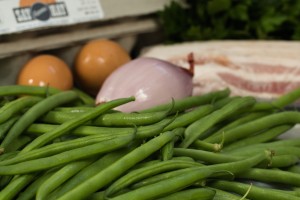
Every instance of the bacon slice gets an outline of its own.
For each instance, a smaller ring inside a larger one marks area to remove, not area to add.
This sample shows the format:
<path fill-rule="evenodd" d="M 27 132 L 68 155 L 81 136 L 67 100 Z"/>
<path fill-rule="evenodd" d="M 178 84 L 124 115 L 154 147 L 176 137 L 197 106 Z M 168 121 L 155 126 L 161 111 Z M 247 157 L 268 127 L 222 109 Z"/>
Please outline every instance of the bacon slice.
<path fill-rule="evenodd" d="M 272 81 L 272 80 L 267 82 L 265 81 L 254 81 L 245 79 L 234 75 L 229 73 L 218 73 L 218 76 L 229 85 L 244 90 L 257 93 L 263 93 L 261 92 L 267 93 L 271 93 L 280 95 L 289 91 L 297 88 L 300 87 L 300 81 L 290 82 L 292 81 Z"/>
<path fill-rule="evenodd" d="M 225 41 L 223 42 L 214 41 L 210 42 L 201 42 L 185 43 L 173 45 L 161 45 L 152 47 L 145 49 L 141 56 L 154 57 L 169 61 L 187 69 L 191 63 L 195 66 L 194 77 L 194 95 L 205 93 L 216 90 L 223 89 L 227 87 L 231 89 L 233 95 L 238 95 L 242 96 L 251 95 L 263 100 L 268 100 L 276 98 L 292 90 L 300 87 L 300 42 L 270 41 Z M 194 57 L 193 63 L 188 55 L 192 53 Z"/>

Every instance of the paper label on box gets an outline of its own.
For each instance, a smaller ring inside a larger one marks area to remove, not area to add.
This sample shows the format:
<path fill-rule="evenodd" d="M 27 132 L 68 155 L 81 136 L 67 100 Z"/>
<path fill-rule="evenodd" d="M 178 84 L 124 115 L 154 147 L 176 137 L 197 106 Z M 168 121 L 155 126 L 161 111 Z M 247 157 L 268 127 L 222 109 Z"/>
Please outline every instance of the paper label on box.
<path fill-rule="evenodd" d="M 100 0 L 0 0 L 0 35 L 18 32 L 40 28 L 58 26 L 70 25 L 84 22 L 88 22 L 98 20 L 104 18 L 104 14 L 103 10 L 101 6 Z"/>

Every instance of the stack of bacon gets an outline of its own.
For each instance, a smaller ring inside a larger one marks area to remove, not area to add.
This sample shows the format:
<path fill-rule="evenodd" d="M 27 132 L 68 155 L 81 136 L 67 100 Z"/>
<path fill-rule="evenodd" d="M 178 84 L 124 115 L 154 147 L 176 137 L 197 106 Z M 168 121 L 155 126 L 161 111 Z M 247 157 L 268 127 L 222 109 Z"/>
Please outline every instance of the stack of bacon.
<path fill-rule="evenodd" d="M 230 88 L 232 95 L 236 95 L 245 96 L 250 95 L 255 97 L 260 100 L 271 100 L 296 88 L 300 87 L 300 42 L 276 41 L 209 41 L 205 42 L 198 42 L 184 43 L 172 45 L 163 45 L 155 46 L 145 49 L 141 56 L 159 58 L 176 64 L 187 69 L 190 65 L 189 55 L 193 55 L 193 62 L 195 67 L 193 95 L 197 95 L 225 88 Z"/>

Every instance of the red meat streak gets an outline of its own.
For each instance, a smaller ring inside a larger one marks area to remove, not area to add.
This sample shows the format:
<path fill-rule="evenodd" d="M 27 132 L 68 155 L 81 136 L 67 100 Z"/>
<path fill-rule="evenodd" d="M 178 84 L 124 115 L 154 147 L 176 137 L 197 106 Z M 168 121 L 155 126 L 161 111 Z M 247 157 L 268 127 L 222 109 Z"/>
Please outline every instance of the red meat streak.
<path fill-rule="evenodd" d="M 218 73 L 218 76 L 224 81 L 228 84 L 241 89 L 253 92 L 264 92 L 278 94 L 283 94 L 287 92 L 300 87 L 300 83 L 299 81 L 295 82 L 285 81 L 266 81 L 268 82 L 255 81 L 247 80 L 243 78 L 227 73 Z"/>
<path fill-rule="evenodd" d="M 193 64 L 199 67 L 208 63 L 217 63 L 220 67 L 224 67 L 236 70 L 239 70 L 256 74 L 268 74 L 272 75 L 276 74 L 280 75 L 287 74 L 300 75 L 300 68 L 294 67 L 286 67 L 282 65 L 276 65 L 256 63 L 242 63 L 236 64 L 232 62 L 225 56 L 216 56 L 214 57 L 204 57 L 198 58 L 193 60 Z M 292 82 L 288 80 L 284 81 L 264 81 L 266 82 L 248 80 L 238 76 L 228 73 L 221 72 L 216 74 L 224 81 L 228 84 L 240 89 L 257 93 L 263 92 L 268 93 L 279 94 L 283 94 L 296 88 L 300 87 L 300 81 Z M 176 59 L 171 59 L 174 63 L 178 58 Z M 188 59 L 188 62 L 191 63 L 191 59 Z"/>

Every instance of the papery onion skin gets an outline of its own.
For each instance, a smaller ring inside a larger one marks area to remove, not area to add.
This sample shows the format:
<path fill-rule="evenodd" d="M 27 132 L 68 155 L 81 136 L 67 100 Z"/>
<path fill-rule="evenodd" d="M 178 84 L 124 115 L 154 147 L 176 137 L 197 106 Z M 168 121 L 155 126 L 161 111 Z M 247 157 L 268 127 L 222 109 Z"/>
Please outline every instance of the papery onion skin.
<path fill-rule="evenodd" d="M 120 67 L 111 74 L 105 81 L 96 97 L 96 104 L 98 104 L 119 98 L 122 98 L 130 96 L 135 96 L 136 100 L 134 101 L 118 107 L 115 109 L 124 112 L 131 112 L 138 111 L 162 104 L 170 102 L 174 99 L 180 99 L 192 95 L 193 84 L 192 81 L 192 76 L 187 70 L 165 61 L 159 59 L 146 57 L 141 57 L 133 60 Z"/>

